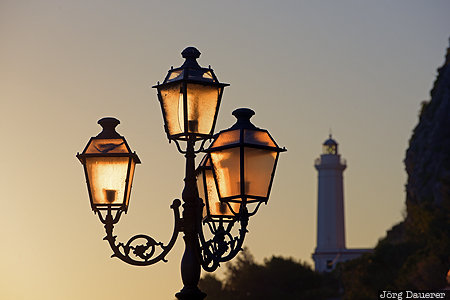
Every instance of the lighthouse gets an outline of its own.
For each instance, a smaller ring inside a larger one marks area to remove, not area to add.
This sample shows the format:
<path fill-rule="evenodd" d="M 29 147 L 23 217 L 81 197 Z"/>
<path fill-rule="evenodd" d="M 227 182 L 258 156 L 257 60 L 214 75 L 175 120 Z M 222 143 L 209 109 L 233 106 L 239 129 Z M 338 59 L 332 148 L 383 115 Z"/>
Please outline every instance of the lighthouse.
<path fill-rule="evenodd" d="M 341 158 L 338 149 L 338 143 L 334 140 L 330 134 L 328 139 L 323 143 L 322 154 L 315 160 L 315 167 L 318 172 L 318 188 L 317 211 L 317 232 L 316 249 L 312 256 L 315 264 L 315 270 L 321 272 L 325 272 L 333 270 L 338 262 L 344 261 L 356 258 L 366 252 L 371 252 L 372 249 L 346 249 L 345 229 L 344 202 L 343 173 L 347 166 L 345 160 Z"/>

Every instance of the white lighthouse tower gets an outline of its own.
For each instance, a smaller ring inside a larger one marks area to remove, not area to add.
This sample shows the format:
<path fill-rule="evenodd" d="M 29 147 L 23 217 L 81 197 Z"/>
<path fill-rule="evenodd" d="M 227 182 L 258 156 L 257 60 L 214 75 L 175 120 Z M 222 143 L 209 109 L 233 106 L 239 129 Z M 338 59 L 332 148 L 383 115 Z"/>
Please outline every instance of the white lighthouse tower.
<path fill-rule="evenodd" d="M 323 152 L 320 157 L 315 162 L 315 167 L 318 172 L 318 194 L 317 227 L 317 244 L 313 257 L 315 264 L 315 270 L 321 272 L 334 270 L 336 263 L 356 258 L 366 252 L 372 251 L 372 249 L 346 249 L 345 232 L 344 203 L 343 180 L 343 173 L 346 168 L 346 162 L 341 157 L 338 151 L 338 143 L 334 140 L 330 134 L 329 138 L 323 143 Z"/>

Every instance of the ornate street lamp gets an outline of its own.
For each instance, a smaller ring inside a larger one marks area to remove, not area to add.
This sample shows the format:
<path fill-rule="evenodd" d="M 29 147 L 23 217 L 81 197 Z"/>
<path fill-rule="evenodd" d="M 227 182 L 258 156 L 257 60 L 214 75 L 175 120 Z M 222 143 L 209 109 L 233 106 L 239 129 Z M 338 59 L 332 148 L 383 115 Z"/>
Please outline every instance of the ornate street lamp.
<path fill-rule="evenodd" d="M 132 152 L 124 137 L 119 135 L 114 128 L 120 123 L 119 120 L 112 118 L 103 118 L 97 122 L 102 126 L 103 131 L 95 137 L 92 137 L 82 153 L 77 155 L 84 167 L 90 200 L 93 211 L 97 213 L 101 210 L 117 210 L 127 212 L 135 166 L 140 162 L 138 156 Z"/>
<path fill-rule="evenodd" d="M 247 230 L 249 217 L 255 214 L 262 203 L 267 203 L 277 164 L 279 153 L 287 150 L 278 146 L 267 131 L 256 127 L 249 120 L 254 114 L 253 110 L 246 108 L 241 108 L 234 111 L 233 115 L 237 118 L 237 122 L 230 128 L 222 131 L 216 135 L 205 156 L 197 169 L 197 181 L 200 194 L 205 206 L 202 223 L 207 224 L 213 238 L 206 241 L 201 231 L 200 237 L 202 244 L 204 261 L 203 268 L 208 271 L 214 270 L 220 263 L 232 259 L 241 249 Z M 233 227 L 237 222 L 241 224 L 237 236 L 232 235 Z"/>
<path fill-rule="evenodd" d="M 246 108 L 241 108 L 234 111 L 233 115 L 237 118 L 237 122 L 230 128 L 222 131 L 217 135 L 207 151 L 210 155 L 212 165 L 212 169 L 217 187 L 218 197 L 221 203 L 226 203 L 233 214 L 238 215 L 249 203 L 257 203 L 255 210 L 248 215 L 253 215 L 261 203 L 267 203 L 271 188 L 280 151 L 281 153 L 287 150 L 278 146 L 267 130 L 258 128 L 250 122 L 250 118 L 255 114 L 253 110 Z"/>
<path fill-rule="evenodd" d="M 229 84 L 220 83 L 211 68 L 201 68 L 196 61 L 201 52 L 191 46 L 181 52 L 186 62 L 180 67 L 169 71 L 163 83 L 156 86 L 163 116 L 165 130 L 169 141 L 175 141 L 178 151 L 186 156 L 185 186 L 182 193 L 183 211 L 181 217 L 179 210 L 182 201 L 175 199 L 172 204 L 175 222 L 171 240 L 166 244 L 156 241 L 149 236 L 141 234 L 132 237 L 126 243 L 118 242 L 113 234 L 114 225 L 118 222 L 122 213 L 127 211 L 135 165 L 140 162 L 138 156 L 132 152 L 124 138 L 114 130 L 120 121 L 113 118 L 105 118 L 98 121 L 104 131 L 91 139 L 81 154 L 76 154 L 84 167 L 92 209 L 99 215 L 100 220 L 105 226 L 107 240 L 116 257 L 132 265 L 145 266 L 161 261 L 166 261 L 165 257 L 172 248 L 180 232 L 184 232 L 185 250 L 181 264 L 181 272 L 184 288 L 175 296 L 181 300 L 201 300 L 207 295 L 198 289 L 198 285 L 201 269 L 212 272 L 223 262 L 230 260 L 242 249 L 249 217 L 256 213 L 256 209 L 248 213 L 247 204 L 267 202 L 279 153 L 285 150 L 278 147 L 267 131 L 256 128 L 249 120 L 254 111 L 247 109 L 238 109 L 233 114 L 239 119 L 235 125 L 217 135 L 208 150 L 203 149 L 205 142 L 212 138 L 224 87 Z M 203 151 L 207 153 L 196 171 L 195 166 L 196 154 Z M 237 223 L 241 224 L 238 235 L 234 237 L 233 226 Z M 203 230 L 204 224 L 208 228 L 210 237 L 206 238 Z M 194 144 L 199 141 L 201 146 L 196 150 Z M 186 144 L 183 151 L 182 142 Z"/>
<path fill-rule="evenodd" d="M 235 220 L 236 218 L 232 211 L 239 211 L 239 203 L 234 203 L 231 209 L 225 202 L 221 202 L 218 195 L 217 188 L 209 155 L 205 155 L 199 165 L 196 171 L 197 175 L 197 185 L 200 197 L 203 201 L 204 206 L 203 209 L 203 222 L 216 221 L 222 221 L 227 222 Z"/>
<path fill-rule="evenodd" d="M 153 87 L 158 89 L 158 98 L 160 102 L 166 131 L 169 140 L 186 140 L 191 139 L 195 140 L 209 138 L 212 136 L 214 129 L 223 92 L 223 88 L 229 84 L 219 82 L 216 76 L 211 68 L 203 68 L 197 63 L 196 59 L 200 57 L 200 53 L 195 47 L 188 47 L 182 53 L 182 57 L 186 59 L 184 63 L 181 67 L 169 70 L 167 75 L 162 84 L 158 84 Z"/>

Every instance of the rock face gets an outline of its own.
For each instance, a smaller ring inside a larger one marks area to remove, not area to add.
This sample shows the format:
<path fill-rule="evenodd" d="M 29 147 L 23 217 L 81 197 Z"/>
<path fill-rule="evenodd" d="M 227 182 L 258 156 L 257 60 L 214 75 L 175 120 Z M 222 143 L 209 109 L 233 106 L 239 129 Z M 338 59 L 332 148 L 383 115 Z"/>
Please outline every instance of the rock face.
<path fill-rule="evenodd" d="M 406 187 L 406 201 L 407 215 L 404 222 L 400 225 L 402 234 L 401 239 L 405 243 L 410 243 L 414 250 L 406 259 L 402 268 L 410 274 L 404 276 L 399 282 L 419 288 L 442 288 L 445 284 L 445 278 L 450 266 L 450 48 L 448 48 L 444 65 L 438 69 L 438 75 L 431 93 L 431 101 L 423 102 L 418 124 L 413 132 L 404 162 L 408 176 L 408 181 Z M 395 243 L 394 239 L 390 240 Z"/>
<path fill-rule="evenodd" d="M 389 289 L 417 289 L 440 289 L 446 286 L 446 276 L 450 266 L 450 48 L 448 48 L 444 65 L 438 69 L 438 75 L 431 93 L 431 101 L 423 102 L 418 124 L 414 130 L 409 145 L 404 162 L 408 177 L 406 188 L 406 203 L 407 213 L 405 220 L 394 226 L 388 231 L 386 237 L 380 240 L 373 253 L 361 257 L 352 261 L 344 263 L 341 268 L 341 277 L 345 291 L 344 300 L 377 299 L 377 291 Z"/>
<path fill-rule="evenodd" d="M 438 71 L 438 75 L 431 93 L 431 100 L 423 103 L 419 124 L 415 128 L 411 139 L 409 148 L 406 153 L 405 164 L 408 175 L 407 192 L 407 198 L 406 202 L 407 206 L 411 204 L 421 204 L 426 202 L 435 206 L 442 206 L 445 198 L 448 200 L 450 193 L 450 80 L 450 47 L 447 51 L 446 60 L 444 64 Z"/>

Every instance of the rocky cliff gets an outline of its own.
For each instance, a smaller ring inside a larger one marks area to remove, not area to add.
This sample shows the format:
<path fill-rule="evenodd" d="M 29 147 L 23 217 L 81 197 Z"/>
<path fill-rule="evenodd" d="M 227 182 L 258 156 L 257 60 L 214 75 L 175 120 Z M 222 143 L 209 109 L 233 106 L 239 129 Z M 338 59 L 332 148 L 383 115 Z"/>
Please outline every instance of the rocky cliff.
<path fill-rule="evenodd" d="M 450 268 L 450 47 L 443 66 L 438 69 L 438 74 L 431 93 L 431 99 L 422 103 L 418 124 L 413 131 L 404 161 L 408 179 L 406 187 L 406 204 L 407 214 L 404 221 L 396 225 L 387 232 L 387 236 L 380 240 L 373 253 L 343 264 L 340 269 L 340 276 L 342 280 L 345 292 L 344 299 L 352 300 L 363 299 L 377 299 L 377 292 L 381 290 L 410 289 L 440 289 L 446 286 L 446 275 Z"/>
<path fill-rule="evenodd" d="M 450 47 L 447 51 L 446 59 L 444 65 L 438 69 L 438 75 L 431 93 L 431 101 L 422 103 L 422 109 L 419 122 L 414 131 L 410 143 L 409 148 L 406 153 L 405 164 L 408 176 L 406 204 L 430 202 L 433 206 L 442 206 L 445 199 L 449 198 L 450 192 L 449 188 L 450 184 Z"/>

